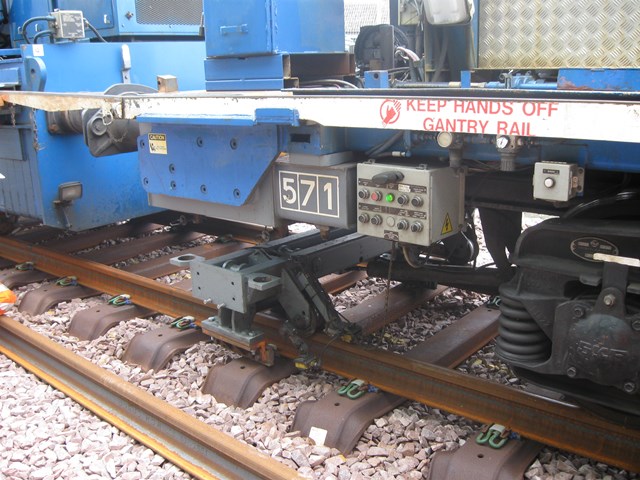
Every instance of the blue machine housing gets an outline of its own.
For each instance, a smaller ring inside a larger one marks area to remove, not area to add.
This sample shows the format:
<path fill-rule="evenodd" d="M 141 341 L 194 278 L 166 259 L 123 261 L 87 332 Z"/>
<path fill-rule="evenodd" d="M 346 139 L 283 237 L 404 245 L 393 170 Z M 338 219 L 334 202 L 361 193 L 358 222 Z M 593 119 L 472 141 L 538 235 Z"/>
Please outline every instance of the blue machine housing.
<path fill-rule="evenodd" d="M 239 0 L 232 2 L 224 0 L 209 0 L 205 4 L 207 56 L 211 58 L 222 57 L 239 57 L 285 53 L 306 53 L 339 52 L 344 51 L 344 21 L 342 0 L 325 0 L 321 2 L 310 0 L 265 0 L 258 2 L 250 0 Z"/>
<path fill-rule="evenodd" d="M 202 60 L 205 56 L 204 42 L 197 41 L 202 15 L 202 0 L 187 0 L 172 4 L 162 0 L 16 0 L 7 4 L 5 33 L 10 33 L 12 48 L 0 49 L 0 89 L 48 92 L 104 91 L 116 84 L 132 84 L 131 91 L 138 91 L 137 85 L 157 88 L 157 75 L 175 75 L 181 89 L 202 89 L 204 85 Z M 6 178 L 0 180 L 0 211 L 10 215 L 18 215 L 37 219 L 47 226 L 82 230 L 149 214 L 158 210 L 149 205 L 141 184 L 138 162 L 135 153 L 118 154 L 108 158 L 95 158 L 90 153 L 78 124 L 79 112 L 68 112 L 71 126 L 62 129 L 43 112 L 25 108 L 0 111 L 0 171 Z M 85 28 L 86 38 L 73 42 L 35 34 L 50 28 L 46 18 L 56 9 L 82 11 L 85 19 L 106 39 L 114 42 L 98 42 L 90 28 Z M 67 201 L 59 189 L 70 185 L 81 188 L 81 197 Z M 26 42 L 21 28 L 27 21 Z"/>
<path fill-rule="evenodd" d="M 232 2 L 221 0 L 207 0 L 204 6 L 206 26 L 206 37 L 207 59 L 205 69 L 207 90 L 223 90 L 280 89 L 285 86 L 284 78 L 294 75 L 295 66 L 289 57 L 302 54 L 344 53 L 344 29 L 343 0 L 325 0 L 321 2 L 310 0 L 240 0 Z"/>
<path fill-rule="evenodd" d="M 165 199 L 163 205 L 169 205 L 176 198 L 176 209 L 192 208 L 195 202 L 202 202 L 224 207 L 227 218 L 228 207 L 245 207 L 273 165 L 279 151 L 288 152 L 294 158 L 320 164 L 328 156 L 348 152 L 365 152 L 396 134 L 385 129 L 327 128 L 323 126 L 300 126 L 295 120 L 295 111 L 271 123 L 278 127 L 265 126 L 258 111 L 254 118 L 241 118 L 232 111 L 178 117 L 151 115 L 138 118 L 145 130 L 166 137 L 168 151 L 161 155 L 155 154 L 146 143 L 148 139 L 144 134 L 139 140 L 140 163 L 145 187 L 151 196 L 160 195 Z M 321 1 L 303 0 L 243 0 L 231 3 L 220 0 L 208 0 L 205 4 L 207 58 L 205 68 L 207 90 L 283 89 L 283 60 L 290 55 L 318 54 L 318 64 L 324 66 L 322 54 L 342 49 L 344 18 L 342 0 Z M 623 101 L 628 90 L 640 91 L 640 71 L 636 69 L 574 69 L 562 68 L 556 81 L 533 78 L 529 73 L 515 73 L 499 81 L 483 82 L 484 88 L 472 87 L 475 77 L 486 73 L 481 70 L 461 71 L 462 89 L 447 90 L 448 95 L 464 97 L 472 90 L 478 97 L 496 95 L 496 90 L 510 90 L 509 98 L 517 98 L 517 90 L 525 97 L 532 91 L 569 98 L 583 94 L 565 90 L 583 90 L 606 91 Z M 570 162 L 587 169 L 617 172 L 640 172 L 640 143 L 631 143 L 537 138 L 518 151 L 517 162 L 521 169 L 543 161 Z M 437 132 L 406 132 L 387 148 L 412 162 L 411 157 L 447 160 L 450 152 L 435 141 Z M 502 156 L 492 136 L 467 134 L 461 154 L 463 160 L 500 163 Z M 365 72 L 365 84 L 374 96 L 389 86 L 387 72 Z M 479 19 L 476 14 L 470 27 L 477 32 Z M 411 96 L 416 89 L 407 89 L 404 94 Z M 464 50 L 467 44 L 450 47 Z M 350 162 L 349 156 L 345 155 L 340 162 Z M 193 181 L 194 171 L 199 172 L 197 180 Z M 455 26 L 461 32 L 467 27 Z M 279 103 L 274 99 L 274 111 Z"/>
<path fill-rule="evenodd" d="M 168 2 L 164 0 L 93 0 L 89 2 L 85 0 L 21 0 L 13 2 L 10 12 L 10 21 L 11 35 L 15 43 L 23 43 L 21 28 L 24 22 L 33 17 L 45 15 L 55 9 L 66 10 L 81 10 L 88 21 L 106 38 L 112 38 L 136 36 L 155 36 L 168 37 L 185 36 L 192 37 L 199 33 L 203 7 L 203 0 L 182 0 L 178 2 Z M 38 27 L 30 26 L 29 31 L 32 37 L 36 27 L 42 29 L 43 23 Z M 90 30 L 86 29 L 87 39 L 95 36 Z"/>
<path fill-rule="evenodd" d="M 141 184 L 137 157 L 135 153 L 121 154 L 106 158 L 94 158 L 89 152 L 81 134 L 53 134 L 49 132 L 45 113 L 28 109 L 5 110 L 0 117 L 0 171 L 6 178 L 0 181 L 0 210 L 7 213 L 34 218 L 49 226 L 82 230 L 152 213 L 157 210 L 148 205 L 147 198 Z M 16 51 L 0 51 L 5 58 L 0 61 L 0 74 L 5 88 L 19 88 L 24 90 L 69 92 L 78 91 L 102 91 L 123 80 L 123 43 L 76 43 L 35 45 L 22 45 L 18 55 L 6 59 Z M 132 83 L 156 87 L 158 74 L 172 74 L 178 77 L 182 89 L 201 89 L 203 85 L 202 64 L 204 42 L 138 42 L 127 44 L 131 58 L 130 78 Z M 79 181 L 82 185 L 82 197 L 65 206 L 59 204 L 59 185 Z"/>

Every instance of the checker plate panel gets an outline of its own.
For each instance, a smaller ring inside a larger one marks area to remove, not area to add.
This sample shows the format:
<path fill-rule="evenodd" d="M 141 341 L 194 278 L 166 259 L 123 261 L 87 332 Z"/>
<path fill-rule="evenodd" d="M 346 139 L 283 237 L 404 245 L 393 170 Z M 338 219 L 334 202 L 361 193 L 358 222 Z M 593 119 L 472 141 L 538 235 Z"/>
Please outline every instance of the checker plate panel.
<path fill-rule="evenodd" d="M 480 26 L 479 67 L 501 69 L 508 68 L 613 67 L 637 67 L 640 63 L 640 11 L 637 0 L 488 0 L 481 3 L 480 12 Z"/>

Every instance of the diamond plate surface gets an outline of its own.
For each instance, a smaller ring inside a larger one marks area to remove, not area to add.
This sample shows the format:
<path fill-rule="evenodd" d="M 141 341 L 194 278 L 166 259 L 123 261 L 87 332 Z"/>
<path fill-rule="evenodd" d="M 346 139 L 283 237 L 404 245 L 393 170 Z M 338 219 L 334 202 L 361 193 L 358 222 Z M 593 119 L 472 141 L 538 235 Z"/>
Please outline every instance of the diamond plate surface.
<path fill-rule="evenodd" d="M 640 67 L 640 10 L 638 0 L 487 0 L 481 3 L 480 22 L 479 67 L 501 69 L 509 68 L 610 67 Z"/>
<path fill-rule="evenodd" d="M 138 23 L 143 24 L 172 25 L 200 25 L 203 7 L 203 0 L 181 0 L 179 3 L 171 0 L 136 0 L 135 4 Z"/>
<path fill-rule="evenodd" d="M 346 0 L 344 9 L 345 13 L 345 33 L 349 35 L 358 34 L 362 26 L 371 25 L 375 25 L 389 22 L 389 15 L 388 2 L 379 0 L 365 1 Z"/>

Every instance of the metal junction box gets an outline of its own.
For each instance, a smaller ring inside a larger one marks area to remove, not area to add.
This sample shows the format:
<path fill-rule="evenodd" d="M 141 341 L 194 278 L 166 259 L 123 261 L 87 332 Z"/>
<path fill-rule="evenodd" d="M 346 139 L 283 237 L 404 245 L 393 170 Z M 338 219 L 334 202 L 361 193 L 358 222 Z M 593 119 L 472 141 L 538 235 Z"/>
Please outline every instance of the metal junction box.
<path fill-rule="evenodd" d="M 274 176 L 274 181 L 279 183 L 274 188 L 277 213 L 280 218 L 318 225 L 345 228 L 351 228 L 355 223 L 355 187 L 356 163 L 346 163 L 330 166 L 315 166 L 296 164 L 281 160 L 276 163 L 276 172 Z"/>
<path fill-rule="evenodd" d="M 358 200 L 357 198 L 358 233 L 416 245 L 428 246 L 444 238 L 459 232 L 464 228 L 464 172 L 448 168 L 429 169 L 420 167 L 404 167 L 395 165 L 373 164 L 359 164 L 357 170 Z"/>
<path fill-rule="evenodd" d="M 533 186 L 533 197 L 537 199 L 560 202 L 565 202 L 578 195 L 582 194 L 584 186 L 584 169 L 575 164 L 562 163 L 558 162 L 537 162 L 534 169 Z"/>
<path fill-rule="evenodd" d="M 53 16 L 55 19 L 55 29 L 54 36 L 58 39 L 79 39 L 84 38 L 85 34 L 83 13 L 80 11 L 54 11 Z"/>

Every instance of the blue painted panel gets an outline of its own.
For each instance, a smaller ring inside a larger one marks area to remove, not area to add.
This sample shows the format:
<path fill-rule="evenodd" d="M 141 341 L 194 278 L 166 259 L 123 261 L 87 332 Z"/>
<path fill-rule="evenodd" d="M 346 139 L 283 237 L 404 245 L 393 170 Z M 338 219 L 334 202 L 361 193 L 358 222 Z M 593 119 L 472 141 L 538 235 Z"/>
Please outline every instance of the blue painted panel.
<path fill-rule="evenodd" d="M 295 126 L 299 125 L 299 116 L 298 111 L 284 108 L 258 108 L 253 116 L 245 115 L 221 114 L 199 115 L 164 115 L 160 114 L 148 115 L 141 115 L 137 117 L 137 121 L 141 123 L 183 125 L 218 126 L 242 126 L 265 125 L 278 125 Z"/>
<path fill-rule="evenodd" d="M 141 123 L 177 125 L 212 126 L 251 126 L 255 125 L 255 118 L 247 115 L 167 115 L 159 114 L 147 115 L 143 114 L 138 116 L 136 120 Z"/>
<path fill-rule="evenodd" d="M 206 89 L 210 91 L 220 91 L 274 89 L 280 89 L 284 87 L 283 78 L 284 74 L 283 59 L 282 55 L 268 55 L 264 56 L 241 58 L 225 58 L 207 59 L 205 63 Z"/>
<path fill-rule="evenodd" d="M 47 66 L 46 90 L 55 92 L 92 91 L 102 91 L 112 84 L 122 82 L 122 43 L 67 43 L 54 45 L 43 45 L 44 56 L 36 57 L 43 60 Z M 157 75 L 168 74 L 177 76 L 180 90 L 195 90 L 204 88 L 204 74 L 202 64 L 204 56 L 204 42 L 135 42 L 125 44 L 129 47 L 131 58 L 131 83 L 138 83 L 157 88 Z M 22 46 L 25 57 L 33 57 L 33 46 Z"/>
<path fill-rule="evenodd" d="M 370 71 L 366 71 L 364 75 L 365 83 L 365 88 L 389 88 L 390 85 L 388 71 L 372 70 Z"/>
<path fill-rule="evenodd" d="M 586 142 L 589 154 L 588 158 L 584 165 L 588 168 L 593 168 L 601 170 L 624 172 L 640 172 L 640 144 L 634 144 L 618 142 L 597 142 Z"/>
<path fill-rule="evenodd" d="M 640 91 L 640 69 L 560 69 L 558 77 L 558 89 L 565 90 L 597 90 L 620 91 Z"/>
<path fill-rule="evenodd" d="M 246 78 L 235 80 L 232 79 L 228 80 L 206 81 L 206 91 L 248 91 L 271 90 L 280 90 L 284 88 L 284 81 L 282 77 L 277 78 L 260 78 L 256 79 Z"/>
<path fill-rule="evenodd" d="M 208 57 L 236 57 L 284 53 L 344 52 L 344 9 L 343 0 L 324 0 L 320 2 L 316 0 L 237 0 L 233 2 L 226 0 L 208 0 L 205 4 L 206 39 Z"/>
<path fill-rule="evenodd" d="M 17 121 L 25 126 L 21 130 L 23 159 L 18 160 L 0 155 L 0 170 L 8 179 L 0 183 L 0 204 L 5 204 L 6 211 L 37 218 L 47 225 L 64 227 L 64 218 L 53 203 L 57 196 L 58 184 L 80 180 L 83 185 L 83 197 L 68 208 L 68 217 L 73 229 L 80 230 L 148 214 L 157 210 L 148 206 L 146 193 L 141 185 L 137 154 L 133 153 L 95 159 L 90 154 L 81 135 L 49 135 L 44 112 L 36 112 L 37 143 L 31 128 L 30 110 L 25 109 Z M 33 57 L 33 46 L 23 46 L 25 58 L 37 58 L 46 68 L 45 91 L 103 91 L 111 85 L 122 81 L 122 44 L 114 43 L 102 44 L 71 43 L 55 45 L 44 45 L 44 56 Z M 178 77 L 180 88 L 185 90 L 202 89 L 204 84 L 202 61 L 205 53 L 204 42 L 138 42 L 128 44 L 132 60 L 131 81 L 155 87 L 157 74 L 172 74 Z"/>
<path fill-rule="evenodd" d="M 273 13 L 274 47 L 277 52 L 302 53 L 325 52 L 345 52 L 345 43 L 344 4 L 343 0 L 274 0 Z"/>
<path fill-rule="evenodd" d="M 207 0 L 204 5 L 205 15 L 205 33 L 208 57 L 259 55 L 267 54 L 273 52 L 271 25 L 271 0 L 237 0 L 233 2 L 226 0 Z"/>
<path fill-rule="evenodd" d="M 315 125 L 313 126 L 306 126 L 284 129 L 285 145 L 286 152 L 292 153 L 316 155 L 324 155 L 338 152 L 342 152 L 348 149 L 345 145 L 345 129 Z"/>
<path fill-rule="evenodd" d="M 19 86 L 21 83 L 21 68 L 22 64 L 21 60 L 17 59 L 11 59 L 7 60 L 0 60 L 0 87 L 10 87 Z"/>
<path fill-rule="evenodd" d="M 149 193 L 160 194 L 228 205 L 239 206 L 245 203 L 260 179 L 271 163 L 279 154 L 278 127 L 269 125 L 245 127 L 215 127 L 186 125 L 150 124 L 150 134 L 138 138 L 140 167 L 144 187 Z M 163 142 L 166 153 L 151 153 L 159 150 L 153 147 L 153 141 Z M 149 135 L 159 138 L 164 140 L 149 140 Z"/>

